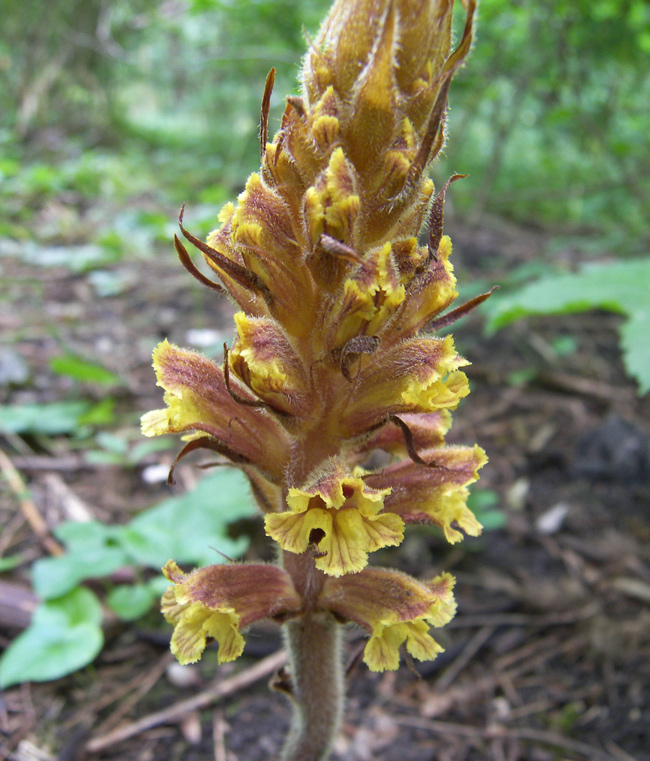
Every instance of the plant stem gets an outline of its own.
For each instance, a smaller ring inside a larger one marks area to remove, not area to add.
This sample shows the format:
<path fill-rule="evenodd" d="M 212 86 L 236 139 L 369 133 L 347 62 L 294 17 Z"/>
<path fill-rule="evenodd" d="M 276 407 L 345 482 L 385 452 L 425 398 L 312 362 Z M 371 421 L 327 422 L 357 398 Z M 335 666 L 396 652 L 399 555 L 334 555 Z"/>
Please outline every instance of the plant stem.
<path fill-rule="evenodd" d="M 308 614 L 286 625 L 286 639 L 290 656 L 294 705 L 292 725 L 281 759 L 285 761 L 325 761 L 340 724 L 343 700 L 343 683 L 340 653 L 340 626 L 330 614 Z"/>
<path fill-rule="evenodd" d="M 322 586 L 323 574 L 315 568 L 313 558 L 307 553 L 300 555 L 284 554 L 284 565 L 298 587 L 302 587 L 306 608 L 302 616 L 285 624 L 285 636 L 290 661 L 293 704 L 294 713 L 290 732 L 280 761 L 325 761 L 328 757 L 332 744 L 340 725 L 344 698 L 344 685 L 340 643 L 340 625 L 331 614 L 314 611 L 311 606 Z"/>

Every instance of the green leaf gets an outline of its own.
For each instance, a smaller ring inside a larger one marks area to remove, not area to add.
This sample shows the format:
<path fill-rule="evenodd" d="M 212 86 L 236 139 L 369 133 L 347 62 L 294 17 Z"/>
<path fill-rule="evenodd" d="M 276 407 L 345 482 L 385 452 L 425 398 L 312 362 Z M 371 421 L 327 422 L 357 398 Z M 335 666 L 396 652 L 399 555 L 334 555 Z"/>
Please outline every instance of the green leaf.
<path fill-rule="evenodd" d="M 646 303 L 646 309 L 636 309 L 619 329 L 624 360 L 628 373 L 637 379 L 642 394 L 647 393 L 650 389 L 650 306 Z"/>
<path fill-rule="evenodd" d="M 135 584 L 131 585 L 120 585 L 111 590 L 107 597 L 107 604 L 122 620 L 129 621 L 135 620 L 146 614 L 151 609 L 153 602 L 159 598 L 157 590 L 149 584 Z"/>
<path fill-rule="evenodd" d="M 105 450 L 112 453 L 122 455 L 126 455 L 129 449 L 128 440 L 123 436 L 105 431 L 99 431 L 95 438 L 97 444 Z"/>
<path fill-rule="evenodd" d="M 567 334 L 559 335 L 551 341 L 552 348 L 558 356 L 563 357 L 574 354 L 578 347 L 578 343 L 575 337 Z"/>
<path fill-rule="evenodd" d="M 118 270 L 96 270 L 88 274 L 87 278 L 97 296 L 102 298 L 120 295 L 134 285 L 136 281 L 134 276 L 129 272 Z"/>
<path fill-rule="evenodd" d="M 103 634 L 101 628 L 102 613 L 100 604 L 94 594 L 87 589 L 79 588 L 60 598 L 49 601 L 38 607 L 34 613 L 30 626 L 11 643 L 0 660 L 0 686 L 3 688 L 26 681 L 47 681 L 59 678 L 75 671 L 92 662 L 103 646 Z"/>
<path fill-rule="evenodd" d="M 201 480 L 195 490 L 179 497 L 170 498 L 143 512 L 125 526 L 107 526 L 99 522 L 64 522 L 53 531 L 66 548 L 64 555 L 39 559 L 32 565 L 32 583 L 37 594 L 45 600 L 56 598 L 69 592 L 86 579 L 105 577 L 129 563 L 160 569 L 170 558 L 182 563 L 204 565 L 225 562 L 219 552 L 230 558 L 241 557 L 250 542 L 246 536 L 234 539 L 228 536 L 228 523 L 254 514 L 255 509 L 250 498 L 247 480 L 239 471 L 224 468 Z"/>
<path fill-rule="evenodd" d="M 150 454 L 157 452 L 165 451 L 176 447 L 176 442 L 171 438 L 153 438 L 137 443 L 131 450 L 128 455 L 129 462 L 135 465 Z"/>
<path fill-rule="evenodd" d="M 92 406 L 79 417 L 79 422 L 80 426 L 94 426 L 107 425 L 115 421 L 115 400 L 109 397 L 106 397 L 96 404 Z"/>
<path fill-rule="evenodd" d="M 225 562 L 218 552 L 232 558 L 241 556 L 248 546 L 248 539 L 244 536 L 234 540 L 227 535 L 227 525 L 236 520 L 253 515 L 255 511 L 245 476 L 235 469 L 221 468 L 213 474 L 202 479 L 193 491 L 178 497 L 173 497 L 140 514 L 124 528 L 120 538 L 120 544 L 136 563 L 159 568 L 172 558 L 178 562 L 204 565 Z"/>
<path fill-rule="evenodd" d="M 126 463 L 126 456 L 118 453 L 100 450 L 85 451 L 84 458 L 87 463 L 91 465 L 103 465 L 124 466 Z"/>
<path fill-rule="evenodd" d="M 23 562 L 24 556 L 20 553 L 15 554 L 7 556 L 0 557 L 0 572 L 4 572 L 12 569 L 19 565 Z"/>
<path fill-rule="evenodd" d="M 503 527 L 507 522 L 507 517 L 505 511 L 499 507 L 500 500 L 499 496 L 495 491 L 488 489 L 476 489 L 471 492 L 467 502 L 468 507 L 472 510 L 478 521 L 482 524 L 485 531 L 492 531 Z"/>
<path fill-rule="evenodd" d="M 567 314 L 599 308 L 626 315 L 628 319 L 620 328 L 623 359 L 628 373 L 637 380 L 641 393 L 645 395 L 650 389 L 650 304 L 650 258 L 646 258 L 608 264 L 587 264 L 577 273 L 547 277 L 529 285 L 514 293 L 501 296 L 497 295 L 487 302 L 485 310 L 488 315 L 487 331 L 493 332 L 519 319 L 530 315 Z"/>
<path fill-rule="evenodd" d="M 81 424 L 80 420 L 91 409 L 91 405 L 85 401 L 71 401 L 46 404 L 0 405 L 0 430 L 4 433 L 28 433 L 50 435 L 68 434 L 76 432 Z"/>
<path fill-rule="evenodd" d="M 66 545 L 66 553 L 60 556 L 39 559 L 32 565 L 32 584 L 37 594 L 44 599 L 56 598 L 72 590 L 85 579 L 107 576 L 128 563 L 127 556 L 118 542 L 120 527 L 109 527 L 97 522 L 66 522 L 57 527 L 53 533 Z"/>
<path fill-rule="evenodd" d="M 120 383 L 120 377 L 100 365 L 86 360 L 73 354 L 68 354 L 58 357 L 53 357 L 50 361 L 50 367 L 55 373 L 84 382 L 101 384 L 106 385 L 115 385 Z"/>
<path fill-rule="evenodd" d="M 84 245 L 68 246 L 40 246 L 33 244 L 24 246 L 22 258 L 26 263 L 38 266 L 51 267 L 65 267 L 73 272 L 80 273 L 104 266 L 113 262 L 117 257 L 100 246 L 89 243 Z"/>

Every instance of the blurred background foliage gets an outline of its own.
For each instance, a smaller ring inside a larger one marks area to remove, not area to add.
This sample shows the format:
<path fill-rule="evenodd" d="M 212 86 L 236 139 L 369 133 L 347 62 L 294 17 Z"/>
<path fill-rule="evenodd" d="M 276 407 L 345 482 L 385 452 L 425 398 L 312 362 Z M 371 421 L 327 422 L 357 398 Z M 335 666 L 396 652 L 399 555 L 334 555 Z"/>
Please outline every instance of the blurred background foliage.
<path fill-rule="evenodd" d="M 278 127 L 286 93 L 295 92 L 305 36 L 313 35 L 331 0 L 0 0 L 0 275 L 7 256 L 34 266 L 64 267 L 87 282 L 93 300 L 125 294 L 138 283 L 138 261 L 164 255 L 177 267 L 171 242 L 180 205 L 186 201 L 193 231 L 205 234 L 216 225 L 218 207 L 236 195 L 259 162 L 259 108 L 266 75 L 273 65 L 278 69 L 272 102 L 271 131 Z M 500 297 L 489 300 L 488 327 L 494 330 L 525 314 L 568 313 L 596 306 L 626 315 L 619 329 L 628 370 L 639 382 L 641 392 L 650 390 L 649 314 L 647 294 L 650 203 L 648 134 L 650 6 L 646 0 L 481 0 L 478 38 L 471 59 L 452 85 L 448 146 L 433 172 L 438 185 L 454 172 L 471 172 L 470 180 L 455 185 L 449 198 L 458 218 L 471 222 L 473 232 L 489 217 L 508 219 L 542 233 L 546 256 L 510 269 Z M 48 363 L 49 375 L 31 387 L 31 370 L 19 353 L 0 345 L 0 434 L 18 454 L 30 451 L 85 451 L 88 464 L 110 464 L 133 470 L 174 441 L 143 442 L 136 424 L 140 412 L 118 405 L 128 383 L 119 352 L 71 334 L 71 326 L 41 308 L 47 297 L 47 276 L 40 283 L 21 275 L 4 277 L 0 308 L 24 310 L 3 342 L 33 341 L 32 357 Z M 79 588 L 90 554 L 107 562 L 97 574 L 127 561 L 141 572 L 163 561 L 133 540 L 138 528 L 185 504 L 171 499 L 118 529 L 94 524 L 80 532 L 64 523 L 57 536 L 67 548 L 63 558 L 34 567 L 33 584 L 46 602 L 39 618 L 0 667 L 2 683 L 57 676 L 93 659 L 102 642 L 95 609 L 87 604 L 88 590 Z M 125 619 L 148 609 L 159 590 L 144 575 L 139 583 L 109 590 L 109 605 Z M 526 280 L 562 269 L 566 249 L 579 252 L 579 259 L 607 260 L 609 269 L 590 268 L 525 287 Z M 486 528 L 501 525 L 504 515 L 493 508 L 496 493 L 478 491 L 475 505 Z M 42 629 L 54 632 L 45 645 L 70 654 L 52 673 L 51 650 L 33 651 Z M 484 280 L 470 285 L 475 291 L 488 288 L 500 263 L 481 255 Z M 197 287 L 191 324 L 210 327 Z M 20 550 L 0 559 L 0 571 L 18 567 L 28 560 Z M 94 646 L 78 654 L 78 643 L 86 625 L 94 628 Z M 148 356 L 162 322 L 138 337 Z M 220 352 L 224 336 L 211 336 L 200 348 Z M 175 550 L 176 559 L 196 560 L 190 535 L 186 555 Z M 574 351 L 576 343 L 566 336 L 563 352 Z M 76 319 L 86 321 L 87 302 Z M 178 268 L 184 287 L 192 281 Z M 199 331 L 186 343 L 198 346 Z"/>
<path fill-rule="evenodd" d="M 272 65 L 278 68 L 271 127 L 277 126 L 285 93 L 295 91 L 299 60 L 304 48 L 303 31 L 314 34 L 330 0 L 34 0 L 0 0 L 0 200 L 5 211 L 0 221 L 0 237 L 63 243 L 75 242 L 80 204 L 117 203 L 120 212 L 106 220 L 98 213 L 89 221 L 104 258 L 119 255 L 124 235 L 138 228 L 145 249 L 150 237 L 168 237 L 167 218 L 154 210 L 188 201 L 206 231 L 215 223 L 217 207 L 240 189 L 248 173 L 258 165 L 258 110 L 265 77 Z M 472 180 L 455 186 L 452 200 L 463 215 L 499 214 L 590 246 L 597 235 L 596 252 L 627 256 L 647 250 L 650 161 L 647 139 L 647 105 L 650 100 L 650 7 L 645 0 L 481 0 L 478 40 L 469 65 L 455 81 L 451 96 L 450 141 L 435 177 L 440 181 L 453 171 L 472 172 Z M 34 218 L 46 197 L 54 193 L 71 206 L 69 216 L 57 216 L 56 230 Z M 151 200 L 148 212 L 127 202 L 134 198 Z"/>

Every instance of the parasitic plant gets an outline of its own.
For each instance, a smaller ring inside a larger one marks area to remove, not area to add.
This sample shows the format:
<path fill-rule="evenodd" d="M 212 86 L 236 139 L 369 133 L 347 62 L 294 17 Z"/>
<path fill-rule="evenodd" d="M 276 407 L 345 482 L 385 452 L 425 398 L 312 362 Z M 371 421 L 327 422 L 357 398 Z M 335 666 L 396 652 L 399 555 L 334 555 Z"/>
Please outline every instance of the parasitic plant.
<path fill-rule="evenodd" d="M 144 435 L 183 433 L 186 443 L 176 460 L 197 449 L 210 449 L 245 473 L 264 516 L 266 533 L 277 545 L 278 564 L 225 564 L 185 573 L 171 560 L 163 571 L 172 584 L 162 599 L 163 614 L 174 626 L 171 648 L 182 664 L 199 660 L 209 638 L 217 639 L 219 662 L 235 660 L 244 650 L 243 629 L 264 617 L 284 625 L 290 673 L 281 685 L 294 701 L 294 722 L 281 758 L 290 761 L 326 759 L 340 722 L 344 695 L 340 641 L 342 625 L 352 621 L 370 633 L 362 656 L 371 670 L 397 669 L 402 646 L 415 659 L 431 660 L 442 650 L 429 631 L 445 624 L 454 616 L 453 578 L 448 572 L 423 582 L 400 572 L 368 565 L 371 552 L 401 544 L 407 523 L 439 525 L 449 543 L 480 534 L 481 526 L 466 505 L 469 487 L 487 458 L 478 446 L 447 446 L 452 411 L 470 389 L 452 338 L 435 334 L 489 295 L 449 311 L 457 293 L 450 259 L 451 242 L 442 232 L 444 198 L 452 177 L 436 195 L 426 169 L 444 145 L 448 89 L 471 46 L 475 1 L 467 0 L 465 29 L 455 50 L 451 48 L 452 0 L 337 0 L 309 48 L 302 70 L 302 95 L 288 97 L 279 132 L 267 143 L 268 118 L 274 71 L 268 76 L 262 104 L 260 172 L 252 174 L 236 203 L 228 203 L 219 214 L 220 227 L 201 242 L 179 223 L 183 237 L 200 250 L 216 277 L 213 281 L 198 270 L 178 236 L 174 242 L 182 263 L 200 282 L 237 302 L 236 337 L 221 366 L 198 354 L 163 342 L 154 350 L 154 366 L 167 406 L 143 416 Z M 428 221 L 428 243 L 420 246 L 417 235 Z"/>

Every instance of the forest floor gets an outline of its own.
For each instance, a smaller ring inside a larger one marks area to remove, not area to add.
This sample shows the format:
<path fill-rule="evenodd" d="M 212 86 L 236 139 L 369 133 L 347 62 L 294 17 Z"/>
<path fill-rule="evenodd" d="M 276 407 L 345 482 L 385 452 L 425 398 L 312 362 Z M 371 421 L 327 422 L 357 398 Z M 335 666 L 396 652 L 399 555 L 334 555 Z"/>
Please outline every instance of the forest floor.
<path fill-rule="evenodd" d="M 650 761 L 650 502 L 648 443 L 650 409 L 622 369 L 616 329 L 619 318 L 600 311 L 570 317 L 523 321 L 488 338 L 483 334 L 481 315 L 473 314 L 455 327 L 458 346 L 468 360 L 472 393 L 455 414 L 452 443 L 480 443 L 491 457 L 478 486 L 497 494 L 506 525 L 450 548 L 433 532 L 412 528 L 399 551 L 387 553 L 381 561 L 425 578 L 447 569 L 457 576 L 458 617 L 439 634 L 446 651 L 433 663 L 376 675 L 361 665 L 350 676 L 344 723 L 332 757 L 337 761 Z M 105 647 L 92 666 L 58 681 L 7 688 L 0 700 L 0 757 L 24 761 L 118 761 L 266 761 L 276 759 L 290 716 L 289 704 L 266 686 L 282 659 L 279 631 L 268 626 L 254 630 L 241 660 L 217 668 L 212 649 L 198 666 L 179 669 L 168 652 L 169 628 L 153 613 L 131 624 L 110 621 Z M 150 348 L 162 338 L 190 347 L 197 330 L 210 331 L 213 343 L 229 339 L 230 307 L 192 281 L 166 246 L 154 257 L 118 264 L 125 288 L 115 295 L 98 296 L 87 275 L 57 266 L 45 268 L 8 254 L 1 261 L 6 288 L 0 318 L 5 345 L 20 355 L 30 370 L 30 383 L 4 388 L 2 403 L 54 401 L 81 393 L 100 399 L 101 393 L 51 372 L 48 360 L 62 348 L 100 360 L 127 381 L 117 395 L 118 410 L 135 430 L 139 414 L 162 405 L 151 367 Z M 29 487 L 32 504 L 50 529 L 82 511 L 109 523 L 120 523 L 169 493 L 168 486 L 143 481 L 143 468 L 173 458 L 173 451 L 152 454 L 136 466 L 90 465 L 74 438 L 48 439 L 13 435 L 0 440 L 0 444 Z M 512 267 L 542 256 L 544 234 L 493 220 L 474 228 L 450 221 L 457 274 L 499 281 Z M 48 551 L 19 508 L 19 498 L 5 481 L 0 486 L 1 549 L 22 552 L 23 564 L 4 575 L 0 608 L 0 642 L 5 645 L 24 627 L 35 602 L 28 585 L 29 562 Z M 177 475 L 176 494 L 193 484 L 199 471 L 185 460 Z M 258 527 L 247 557 L 269 559 L 270 549 Z M 576 338 L 576 350 L 562 357 L 551 349 L 556 338 L 568 334 Z M 358 631 L 349 630 L 345 655 L 352 660 L 363 642 Z"/>

